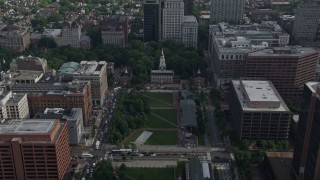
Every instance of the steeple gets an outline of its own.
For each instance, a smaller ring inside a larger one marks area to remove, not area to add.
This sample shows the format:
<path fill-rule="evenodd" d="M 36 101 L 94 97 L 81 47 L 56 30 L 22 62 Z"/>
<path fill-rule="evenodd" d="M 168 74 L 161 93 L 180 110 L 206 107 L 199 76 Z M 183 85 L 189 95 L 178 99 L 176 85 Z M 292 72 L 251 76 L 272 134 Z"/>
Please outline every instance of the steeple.
<path fill-rule="evenodd" d="M 162 54 L 160 58 L 159 69 L 160 70 L 166 70 L 166 66 L 165 59 L 163 51 L 163 48 L 162 50 Z"/>

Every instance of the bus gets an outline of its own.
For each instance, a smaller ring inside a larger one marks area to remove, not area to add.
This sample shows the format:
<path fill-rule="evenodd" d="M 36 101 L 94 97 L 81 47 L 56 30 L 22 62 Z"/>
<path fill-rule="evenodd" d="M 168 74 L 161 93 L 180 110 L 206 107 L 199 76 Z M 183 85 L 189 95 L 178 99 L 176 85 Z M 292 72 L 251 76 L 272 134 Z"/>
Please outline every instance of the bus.
<path fill-rule="evenodd" d="M 84 158 L 92 158 L 94 156 L 91 154 L 87 153 L 83 153 L 82 156 Z"/>

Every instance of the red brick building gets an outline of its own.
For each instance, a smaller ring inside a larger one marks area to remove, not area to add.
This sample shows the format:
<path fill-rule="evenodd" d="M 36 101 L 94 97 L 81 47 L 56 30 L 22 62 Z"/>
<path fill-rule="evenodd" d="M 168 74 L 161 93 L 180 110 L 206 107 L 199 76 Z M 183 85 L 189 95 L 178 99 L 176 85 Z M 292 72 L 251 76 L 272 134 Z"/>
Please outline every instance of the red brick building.
<path fill-rule="evenodd" d="M 70 171 L 70 167 L 71 159 L 68 133 L 66 124 L 54 119 L 49 120 L 39 119 L 36 120 L 30 119 L 24 120 L 12 120 L 0 125 L 0 179 L 15 179 L 19 180 L 34 179 L 50 179 L 61 180 L 66 178 Z"/>

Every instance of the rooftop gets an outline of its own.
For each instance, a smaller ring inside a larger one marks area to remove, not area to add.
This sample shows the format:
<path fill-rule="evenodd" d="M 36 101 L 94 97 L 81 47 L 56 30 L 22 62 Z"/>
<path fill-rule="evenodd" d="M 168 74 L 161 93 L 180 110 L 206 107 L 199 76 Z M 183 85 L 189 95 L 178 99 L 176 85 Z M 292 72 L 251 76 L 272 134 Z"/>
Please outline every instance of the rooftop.
<path fill-rule="evenodd" d="M 94 61 L 81 61 L 79 66 L 77 70 L 72 74 L 77 75 L 100 75 L 102 67 L 107 64 L 106 61 L 98 61 L 100 62 Z"/>
<path fill-rule="evenodd" d="M 271 48 L 268 48 L 264 49 L 249 53 L 248 56 L 286 56 L 297 57 L 304 56 L 310 54 L 318 53 L 314 48 L 304 47 L 275 47 Z"/>
<path fill-rule="evenodd" d="M 320 88 L 320 82 L 307 82 L 306 85 L 312 92 L 313 93 L 317 93 L 320 97 L 320 90 L 319 92 Z"/>
<path fill-rule="evenodd" d="M 102 31 L 113 32 L 122 31 L 126 30 L 127 24 L 128 24 L 127 20 L 127 16 L 119 15 L 106 15 L 108 16 L 103 16 L 104 20 L 102 21 L 103 25 L 102 29 L 101 29 Z"/>
<path fill-rule="evenodd" d="M 182 111 L 182 125 L 185 126 L 191 126 L 195 127 L 197 126 L 196 115 L 196 105 L 194 101 L 195 100 L 186 99 L 188 100 L 180 100 L 180 108 Z"/>
<path fill-rule="evenodd" d="M 290 175 L 291 163 L 292 165 L 293 152 L 266 152 L 266 154 L 269 164 L 270 165 L 274 175 L 275 175 L 275 178 L 279 180 L 292 179 Z"/>
<path fill-rule="evenodd" d="M 47 134 L 51 132 L 58 120 L 54 119 L 26 119 L 22 120 L 12 120 L 10 121 L 6 124 L 0 124 L 0 134 Z"/>
<path fill-rule="evenodd" d="M 288 107 L 286 105 L 279 94 L 270 81 L 265 81 L 243 80 L 233 80 L 232 83 L 236 92 L 238 98 L 243 109 L 243 110 L 250 111 L 289 111 Z"/>
<path fill-rule="evenodd" d="M 183 22 L 192 23 L 198 23 L 196 17 L 192 15 L 188 15 L 190 16 L 184 16 L 183 18 Z"/>

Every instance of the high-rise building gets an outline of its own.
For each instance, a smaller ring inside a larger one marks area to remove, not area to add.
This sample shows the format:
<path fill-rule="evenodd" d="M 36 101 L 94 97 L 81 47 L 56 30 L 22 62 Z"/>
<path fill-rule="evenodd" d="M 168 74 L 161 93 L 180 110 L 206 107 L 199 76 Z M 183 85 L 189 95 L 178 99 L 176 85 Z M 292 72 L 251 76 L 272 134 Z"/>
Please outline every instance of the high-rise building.
<path fill-rule="evenodd" d="M 165 0 L 164 2 L 164 6 L 162 12 L 162 38 L 166 40 L 169 39 L 175 40 L 179 42 L 181 42 L 182 38 L 182 26 L 184 18 L 184 4 L 183 0 Z"/>
<path fill-rule="evenodd" d="M 107 62 L 105 61 L 98 61 L 100 62 L 94 61 L 81 61 L 79 66 L 77 70 L 73 72 L 73 78 L 74 80 L 87 81 L 91 81 L 91 90 L 93 105 L 98 106 L 102 106 L 104 103 L 108 88 L 107 79 Z"/>
<path fill-rule="evenodd" d="M 295 16 L 292 33 L 294 40 L 295 40 L 300 43 L 306 43 L 320 39 L 319 27 L 320 21 L 320 4 L 316 2 L 309 2 L 298 5 L 298 6 L 296 10 Z"/>
<path fill-rule="evenodd" d="M 54 179 L 61 180 L 66 179 L 71 167 L 70 165 L 71 159 L 67 127 L 66 123 L 62 123 L 58 120 L 52 119 L 48 120 L 38 119 L 40 120 L 28 119 L 23 120 L 10 120 L 4 123 L 0 124 L 0 179 L 16 179 L 20 180 L 33 179 Z"/>
<path fill-rule="evenodd" d="M 241 139 L 264 140 L 284 140 L 288 138 L 289 134 L 289 130 L 291 113 L 289 109 L 286 105 L 277 91 L 270 81 L 239 80 L 233 80 L 231 83 L 231 88 L 230 109 L 233 120 L 235 124 L 236 130 L 240 138 Z"/>
<path fill-rule="evenodd" d="M 262 78 L 271 81 L 276 88 L 280 94 L 286 101 L 290 101 L 299 104 L 301 99 L 301 95 L 303 90 L 304 84 L 307 82 L 314 81 L 315 77 L 316 66 L 319 54 L 316 50 L 312 48 L 296 47 L 276 47 L 272 48 L 268 48 L 256 51 L 249 53 L 245 56 L 245 77 L 254 78 Z"/>
<path fill-rule="evenodd" d="M 294 153 L 293 157 L 292 168 L 292 176 L 297 180 L 316 180 L 320 179 L 320 135 L 319 131 L 320 125 L 320 82 L 309 82 L 305 84 L 303 94 L 303 100 L 301 105 L 301 109 L 299 117 L 298 127 L 296 136 Z"/>
<path fill-rule="evenodd" d="M 104 20 L 102 22 L 101 20 L 102 26 L 101 31 L 102 43 L 105 44 L 109 44 L 117 46 L 125 47 L 127 45 L 128 37 L 128 20 L 127 16 L 121 15 L 106 15 L 108 16 L 103 16 Z"/>
<path fill-rule="evenodd" d="M 262 49 L 268 47 L 281 47 L 286 46 L 289 42 L 290 35 L 284 32 L 281 28 L 276 22 L 272 21 L 265 21 L 260 24 L 232 25 L 228 23 L 221 23 L 214 25 L 210 25 L 209 34 L 209 38 L 208 53 L 209 57 L 212 62 L 214 70 L 214 75 L 213 79 L 217 85 L 222 85 L 230 82 L 230 80 L 238 79 L 244 75 L 244 69 L 245 65 L 244 56 L 246 53 L 254 51 L 258 49 Z"/>
<path fill-rule="evenodd" d="M 182 43 L 187 47 L 194 47 L 195 49 L 197 48 L 198 30 L 198 24 L 197 20 L 195 16 L 184 16 L 182 28 Z"/>
<path fill-rule="evenodd" d="M 161 39 L 161 4 L 160 0 L 144 0 L 144 20 L 143 24 L 144 36 L 144 40 L 145 42 L 152 41 L 157 41 Z"/>
<path fill-rule="evenodd" d="M 237 24 L 241 23 L 243 19 L 244 13 L 245 0 L 211 0 L 210 20 L 211 23 L 214 24 L 222 22 L 228 22 L 233 24 Z"/>

